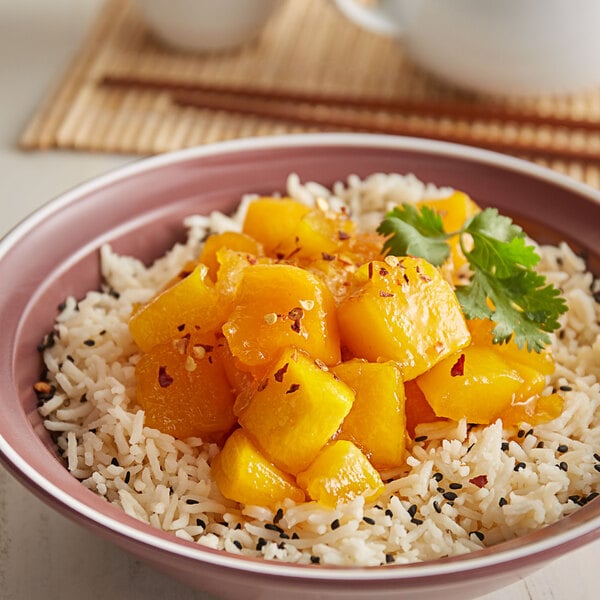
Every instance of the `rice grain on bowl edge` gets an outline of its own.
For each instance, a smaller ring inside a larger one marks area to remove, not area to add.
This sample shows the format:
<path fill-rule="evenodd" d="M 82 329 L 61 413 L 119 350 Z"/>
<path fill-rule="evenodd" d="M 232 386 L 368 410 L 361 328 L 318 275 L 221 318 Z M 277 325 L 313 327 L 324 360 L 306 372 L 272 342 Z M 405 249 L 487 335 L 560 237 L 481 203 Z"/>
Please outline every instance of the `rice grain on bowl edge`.
<path fill-rule="evenodd" d="M 134 517 L 183 539 L 232 553 L 307 564 L 376 566 L 391 563 L 407 563 L 463 554 L 519 536 L 561 519 L 596 497 L 600 488 L 600 304 L 595 299 L 600 287 L 580 258 L 565 245 L 540 248 L 540 271 L 562 291 L 570 307 L 552 344 L 556 367 L 546 391 L 560 390 L 566 402 L 562 415 L 550 424 L 504 429 L 500 421 L 488 426 L 469 427 L 465 421 L 419 425 L 403 471 L 386 474 L 386 490 L 375 504 L 365 505 L 362 497 L 331 510 L 312 502 L 296 505 L 290 502 L 277 512 L 261 507 L 242 507 L 224 498 L 211 478 L 210 463 L 219 448 L 194 437 L 181 441 L 144 425 L 144 413 L 135 403 L 135 365 L 141 354 L 129 335 L 128 322 L 134 304 L 145 302 L 188 261 L 197 257 L 207 233 L 240 229 L 247 198 L 233 218 L 217 213 L 187 218 L 188 242 L 178 245 L 148 268 L 134 258 L 115 255 L 107 245 L 100 252 L 105 291 L 91 291 L 80 301 L 68 297 L 57 319 L 55 331 L 44 339 L 43 354 L 50 388 L 39 391 L 46 428 L 53 433 L 70 472 L 86 486 Z M 329 190 L 316 183 L 301 184 L 295 175 L 288 177 L 288 195 L 310 205 L 319 197 L 347 205 L 364 229 L 374 229 L 389 206 L 447 193 L 412 176 L 374 174 L 363 181 L 353 176 Z"/>

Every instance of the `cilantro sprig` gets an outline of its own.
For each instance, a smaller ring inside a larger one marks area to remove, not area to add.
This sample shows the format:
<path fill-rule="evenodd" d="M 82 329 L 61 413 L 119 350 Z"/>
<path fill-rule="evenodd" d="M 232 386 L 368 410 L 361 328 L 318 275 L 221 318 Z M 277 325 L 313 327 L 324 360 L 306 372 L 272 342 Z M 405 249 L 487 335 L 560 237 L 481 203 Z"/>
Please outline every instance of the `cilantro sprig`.
<path fill-rule="evenodd" d="M 458 231 L 445 232 L 441 215 L 427 206 L 418 207 L 404 203 L 387 214 L 376 231 L 387 238 L 383 246 L 384 252 L 398 256 L 408 255 L 419 256 L 437 266 L 441 266 L 450 254 L 449 240 L 458 236 L 461 249 L 467 260 L 472 274 L 468 284 L 457 286 L 456 293 L 467 319 L 488 318 L 495 322 L 493 342 L 499 344 L 506 343 L 513 337 L 519 348 L 526 346 L 529 351 L 541 351 L 550 341 L 548 334 L 560 327 L 558 319 L 568 308 L 559 290 L 533 269 L 540 259 L 533 246 L 528 245 L 523 230 L 495 208 L 486 208 L 472 217 Z M 470 236 L 472 243 L 466 243 Z"/>

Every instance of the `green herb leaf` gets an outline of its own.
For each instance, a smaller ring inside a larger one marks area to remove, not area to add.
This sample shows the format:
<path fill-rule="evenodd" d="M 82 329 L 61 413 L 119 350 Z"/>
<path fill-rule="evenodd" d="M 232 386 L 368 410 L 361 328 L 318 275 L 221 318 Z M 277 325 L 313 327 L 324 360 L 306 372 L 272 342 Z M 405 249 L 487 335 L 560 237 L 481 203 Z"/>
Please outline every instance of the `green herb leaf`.
<path fill-rule="evenodd" d="M 384 244 L 384 252 L 398 256 L 410 255 L 423 257 L 429 262 L 437 266 L 441 265 L 449 256 L 450 250 L 446 242 L 447 236 L 444 231 L 441 216 L 435 211 L 425 206 L 420 211 L 413 205 L 406 204 L 395 208 L 386 215 L 386 219 L 378 226 L 377 232 L 388 237 Z"/>
<path fill-rule="evenodd" d="M 550 341 L 548 334 L 561 326 L 557 319 L 568 309 L 558 290 L 533 269 L 540 259 L 533 246 L 527 244 L 524 232 L 507 217 L 499 214 L 496 209 L 488 208 L 475 215 L 457 232 L 444 232 L 441 216 L 431 209 L 424 206 L 419 212 L 414 206 L 405 204 L 388 213 L 378 229 L 379 234 L 391 236 L 384 242 L 384 251 L 398 256 L 408 254 L 422 257 L 439 267 L 449 255 L 448 238 L 458 235 L 472 274 L 469 284 L 457 287 L 456 292 L 465 315 L 468 319 L 485 318 L 495 321 L 494 343 L 503 344 L 513 338 L 520 349 L 526 345 L 529 351 L 541 351 Z M 465 243 L 469 236 L 473 244 Z"/>

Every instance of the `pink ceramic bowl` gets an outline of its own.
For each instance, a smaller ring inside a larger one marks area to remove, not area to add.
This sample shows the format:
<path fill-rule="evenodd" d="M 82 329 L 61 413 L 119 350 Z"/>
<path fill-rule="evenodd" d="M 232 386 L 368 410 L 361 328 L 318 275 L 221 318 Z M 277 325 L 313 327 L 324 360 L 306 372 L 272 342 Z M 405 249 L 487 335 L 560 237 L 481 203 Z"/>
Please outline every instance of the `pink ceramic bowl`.
<path fill-rule="evenodd" d="M 64 515 L 107 538 L 166 573 L 223 598 L 275 597 L 278 593 L 290 600 L 310 598 L 436 598 L 468 598 L 502 587 L 568 551 L 600 537 L 600 499 L 591 502 L 570 517 L 533 534 L 465 556 L 412 565 L 375 568 L 332 568 L 283 564 L 239 557 L 179 540 L 134 520 L 79 484 L 56 458 L 52 442 L 38 415 L 32 385 L 41 370 L 36 346 L 53 321 L 57 305 L 68 295 L 80 296 L 99 285 L 98 247 L 108 240 L 117 251 L 129 253 L 146 260 L 155 258 L 183 236 L 182 218 L 190 213 L 232 209 L 244 192 L 268 193 L 285 189 L 286 176 L 293 171 L 303 179 L 329 184 L 355 173 L 362 177 L 374 172 L 411 172 L 421 179 L 466 190 L 480 205 L 492 205 L 513 216 L 541 241 L 564 239 L 588 253 L 591 269 L 600 274 L 600 193 L 556 173 L 519 160 L 475 149 L 416 139 L 350 134 L 317 134 L 237 141 L 191 149 L 144 160 L 81 186 L 52 201 L 14 229 L 0 244 L 0 321 L 3 326 L 3 342 L 0 348 L 1 413 L 0 426 L 0 457 L 8 469 L 37 496 Z"/>

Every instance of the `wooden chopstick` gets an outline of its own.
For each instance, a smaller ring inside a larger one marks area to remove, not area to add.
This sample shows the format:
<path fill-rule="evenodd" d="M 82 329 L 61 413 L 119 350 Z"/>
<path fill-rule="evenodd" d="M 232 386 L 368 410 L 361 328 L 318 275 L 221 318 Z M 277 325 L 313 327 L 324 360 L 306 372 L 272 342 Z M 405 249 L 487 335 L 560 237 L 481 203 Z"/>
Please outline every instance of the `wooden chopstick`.
<path fill-rule="evenodd" d="M 600 163 L 600 154 L 585 148 L 557 147 L 519 139 L 507 141 L 489 136 L 484 137 L 469 130 L 460 133 L 456 131 L 441 135 L 435 126 L 421 123 L 400 123 L 387 120 L 383 122 L 371 115 L 356 117 L 330 112 L 320 112 L 316 114 L 312 108 L 292 105 L 288 103 L 258 101 L 218 94 L 201 94 L 180 91 L 172 93 L 172 101 L 178 106 L 226 112 L 296 124 L 321 129 L 345 130 L 411 136 L 440 140 L 484 148 L 499 152 L 553 160 L 579 161 L 587 163 Z"/>
<path fill-rule="evenodd" d="M 131 76 L 107 75 L 101 79 L 101 85 L 164 91 L 174 94 L 203 93 L 228 95 L 250 100 L 277 101 L 283 103 L 301 103 L 316 104 L 342 108 L 352 108 L 410 115 L 472 120 L 477 119 L 506 123 L 525 124 L 583 130 L 593 132 L 600 132 L 600 120 L 582 119 L 552 115 L 542 115 L 528 111 L 521 111 L 498 105 L 485 105 L 469 102 L 420 100 L 419 102 L 399 99 L 384 99 L 368 95 L 352 96 L 322 92 L 294 91 L 273 88 L 268 90 L 260 87 L 247 85 L 205 84 L 194 82 L 180 82 L 159 78 L 140 78 Z"/>

